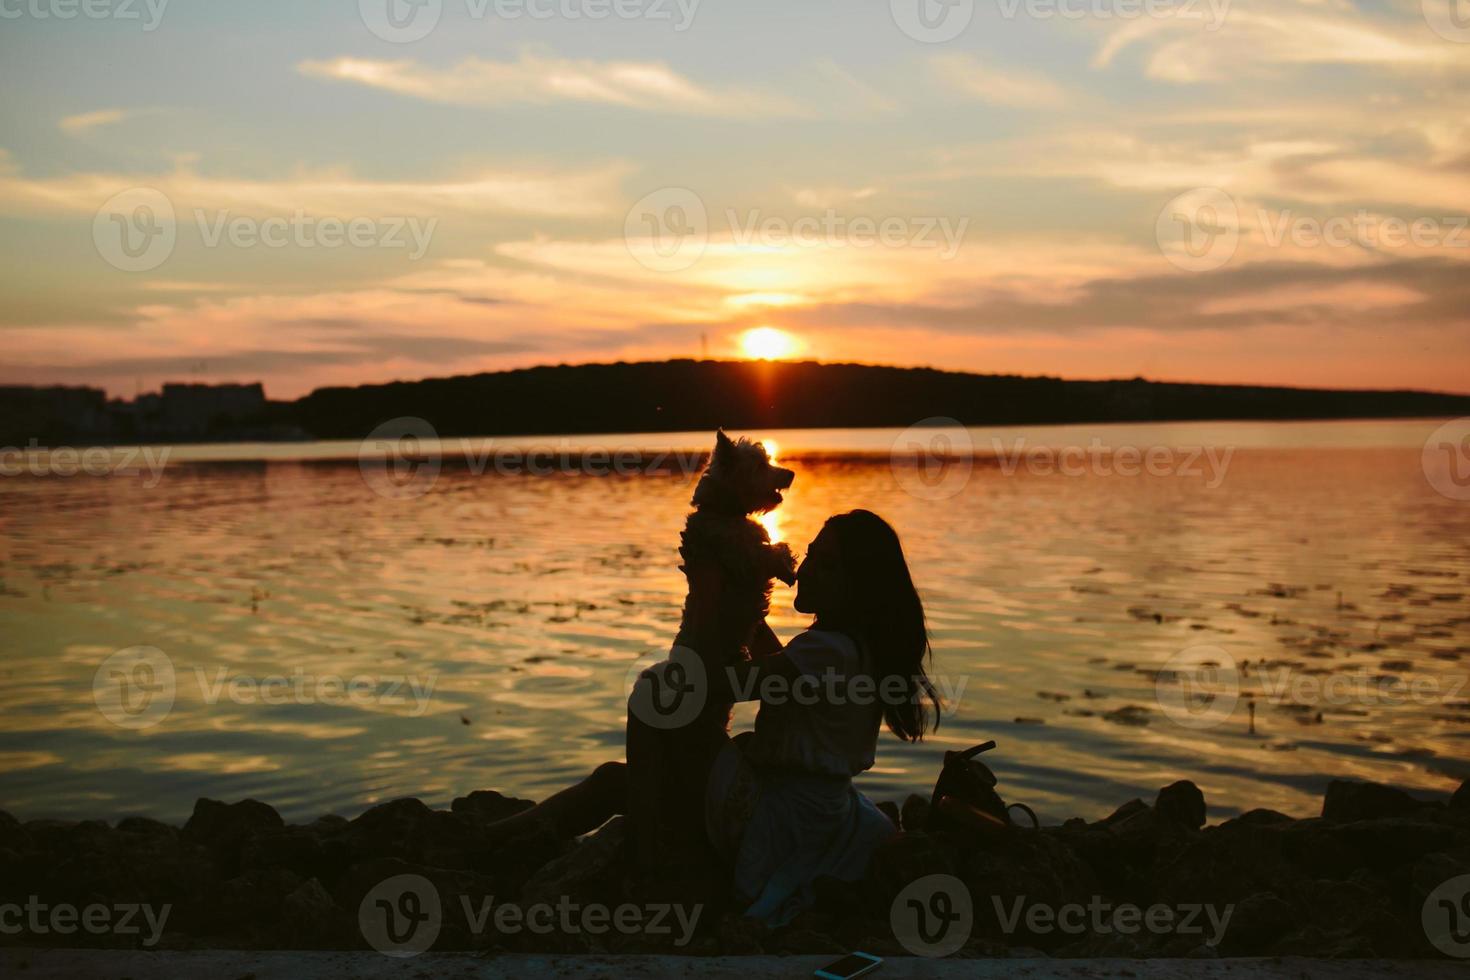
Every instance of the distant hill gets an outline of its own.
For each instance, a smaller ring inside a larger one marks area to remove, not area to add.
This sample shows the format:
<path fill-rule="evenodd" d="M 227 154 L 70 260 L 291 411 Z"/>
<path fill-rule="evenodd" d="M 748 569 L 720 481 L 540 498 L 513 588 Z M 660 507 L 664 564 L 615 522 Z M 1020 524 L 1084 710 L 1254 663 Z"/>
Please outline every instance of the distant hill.
<path fill-rule="evenodd" d="M 926 418 L 945 417 L 974 425 L 1203 420 L 1283 420 L 1453 416 L 1470 415 L 1470 396 L 1407 391 L 1374 391 L 1167 383 L 1142 380 L 1082 381 L 847 364 L 673 360 L 669 361 L 545 367 L 409 382 L 316 390 L 290 407 L 294 422 L 316 438 L 359 439 L 385 420 L 409 415 L 427 420 L 442 435 L 529 435 L 703 430 L 718 427 L 749 429 L 908 426 Z"/>

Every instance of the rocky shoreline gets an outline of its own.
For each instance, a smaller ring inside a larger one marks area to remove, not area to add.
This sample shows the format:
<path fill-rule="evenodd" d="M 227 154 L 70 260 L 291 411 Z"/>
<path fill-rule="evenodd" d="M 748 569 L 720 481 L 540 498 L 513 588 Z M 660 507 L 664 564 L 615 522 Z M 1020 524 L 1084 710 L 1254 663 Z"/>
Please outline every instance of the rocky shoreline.
<path fill-rule="evenodd" d="M 443 912 L 432 949 L 530 953 L 839 954 L 856 948 L 884 956 L 911 955 L 890 924 L 896 896 L 920 879 L 943 874 L 964 883 L 974 912 L 960 956 L 1142 957 L 1291 955 L 1354 958 L 1441 958 L 1424 924 L 1427 898 L 1445 883 L 1470 874 L 1470 781 L 1446 801 L 1426 801 L 1378 784 L 1335 781 L 1328 786 L 1321 817 L 1297 819 L 1261 808 L 1207 827 L 1205 799 L 1191 782 L 1166 786 L 1152 804 L 1134 799 L 1103 820 L 980 836 L 928 829 L 928 801 L 918 797 L 885 808 L 904 830 L 878 853 L 863 883 L 818 882 L 818 903 L 785 928 L 770 931 L 725 909 L 705 908 L 683 938 L 680 931 L 497 928 L 493 916 L 474 925 L 473 910 L 513 904 L 619 908 L 632 900 L 623 862 L 621 817 L 578 842 L 533 835 L 494 847 L 484 843 L 483 826 L 532 804 L 485 790 L 453 801 L 451 810 L 435 812 L 414 798 L 385 803 L 349 820 L 334 815 L 290 827 L 265 803 L 200 801 L 183 829 L 136 816 L 116 822 L 19 821 L 0 812 L 0 927 L 0 946 L 192 949 L 369 949 L 359 914 L 381 883 L 408 874 L 431 882 Z M 147 907 L 160 928 L 88 930 L 77 924 L 97 908 Z M 1162 907 L 1158 922 L 1128 929 L 1120 910 L 1135 906 L 1141 918 Z M 1192 907 L 1202 928 L 1183 928 L 1182 919 Z M 53 911 L 72 907 L 69 932 Z"/>

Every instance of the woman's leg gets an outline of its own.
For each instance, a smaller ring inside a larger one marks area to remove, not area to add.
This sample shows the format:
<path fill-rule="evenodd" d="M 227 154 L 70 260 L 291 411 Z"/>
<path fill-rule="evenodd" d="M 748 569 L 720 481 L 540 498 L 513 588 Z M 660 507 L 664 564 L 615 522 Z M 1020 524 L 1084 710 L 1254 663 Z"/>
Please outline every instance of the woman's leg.
<path fill-rule="evenodd" d="M 495 838 L 506 839 L 522 834 L 536 826 L 547 826 L 557 837 L 568 838 L 590 833 L 613 816 L 626 812 L 627 790 L 627 765 L 616 762 L 609 762 L 601 765 L 590 775 L 579 783 L 557 793 L 531 808 L 513 816 L 491 824 L 487 832 Z"/>

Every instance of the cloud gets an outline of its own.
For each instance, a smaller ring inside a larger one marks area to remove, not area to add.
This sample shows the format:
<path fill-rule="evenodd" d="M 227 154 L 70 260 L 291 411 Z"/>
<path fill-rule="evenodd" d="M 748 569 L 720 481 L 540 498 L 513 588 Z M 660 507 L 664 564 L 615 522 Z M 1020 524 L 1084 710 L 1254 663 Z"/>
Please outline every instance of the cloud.
<path fill-rule="evenodd" d="M 83 113 L 64 117 L 58 124 L 61 130 L 71 135 L 80 135 L 97 128 L 122 122 L 136 114 L 134 110 L 118 109 L 108 109 Z"/>
<path fill-rule="evenodd" d="M 0 213 L 94 212 L 118 192 L 143 186 L 163 192 L 178 212 L 185 208 L 231 209 L 253 214 L 288 215 L 299 209 L 312 214 L 345 217 L 499 213 L 556 216 L 596 216 L 617 211 L 623 198 L 619 185 L 628 168 L 621 165 L 575 170 L 496 170 L 477 172 L 459 179 L 406 181 L 363 180 L 337 171 L 272 179 L 256 179 L 203 175 L 182 162 L 171 173 L 110 173 L 88 172 L 41 178 L 25 177 L 9 164 L 9 156 L 0 150 Z"/>
<path fill-rule="evenodd" d="M 950 89 L 967 97 L 995 105 L 1018 108 L 1055 108 L 1065 104 L 1067 97 L 1063 89 L 1044 75 L 1012 68 L 1002 69 L 986 66 L 972 56 L 957 53 L 934 56 L 929 66 L 937 78 Z"/>
<path fill-rule="evenodd" d="M 1184 17 L 1141 18 L 1113 31 L 1092 60 L 1095 68 L 1108 68 L 1126 51 L 1135 46 L 1147 48 L 1145 71 L 1150 78 L 1185 84 L 1240 80 L 1242 74 L 1267 74 L 1284 68 L 1317 65 L 1347 65 L 1386 68 L 1410 74 L 1466 65 L 1461 52 L 1430 33 L 1420 17 L 1394 24 L 1368 18 L 1345 4 L 1284 0 L 1249 6 L 1237 0 L 1213 31 L 1203 19 Z"/>
<path fill-rule="evenodd" d="M 570 60 L 524 52 L 517 61 L 492 61 L 471 57 L 448 69 L 423 66 L 411 60 L 390 61 L 345 57 L 324 61 L 306 60 L 297 67 L 305 75 L 355 83 L 433 102 L 456 105 L 486 107 L 517 103 L 544 104 L 567 101 L 612 105 L 647 111 L 726 117 L 799 114 L 796 105 L 785 97 L 737 90 L 716 91 L 703 87 L 659 62 Z"/>

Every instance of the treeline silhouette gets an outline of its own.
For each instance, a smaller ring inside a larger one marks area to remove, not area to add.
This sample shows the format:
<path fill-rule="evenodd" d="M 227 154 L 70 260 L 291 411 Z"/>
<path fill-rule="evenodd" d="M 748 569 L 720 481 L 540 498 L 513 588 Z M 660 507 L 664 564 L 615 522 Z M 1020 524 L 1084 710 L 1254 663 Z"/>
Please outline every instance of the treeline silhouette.
<path fill-rule="evenodd" d="M 1407 391 L 1357 391 L 1151 382 L 1145 380 L 1069 381 L 1056 378 L 969 374 L 931 369 L 795 362 L 673 360 L 660 362 L 565 365 L 379 385 L 319 389 L 290 406 L 295 423 L 316 438 L 361 438 L 387 419 L 422 417 L 442 435 L 529 435 L 678 431 L 714 429 L 834 428 L 907 426 L 929 418 L 950 418 L 973 425 L 1250 419 L 1266 420 L 1455 416 L 1470 414 L 1470 396 Z"/>

